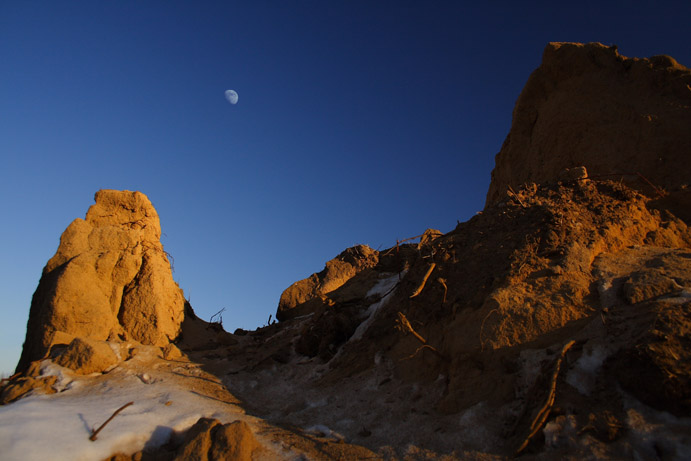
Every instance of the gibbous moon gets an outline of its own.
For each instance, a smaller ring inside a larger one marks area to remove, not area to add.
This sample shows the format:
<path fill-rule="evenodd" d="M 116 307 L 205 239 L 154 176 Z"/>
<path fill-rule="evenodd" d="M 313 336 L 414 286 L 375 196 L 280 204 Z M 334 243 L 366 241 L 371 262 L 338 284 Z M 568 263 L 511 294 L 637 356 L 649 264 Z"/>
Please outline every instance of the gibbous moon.
<path fill-rule="evenodd" d="M 238 93 L 235 91 L 230 89 L 225 91 L 225 96 L 228 101 L 233 105 L 237 103 L 238 101 Z"/>

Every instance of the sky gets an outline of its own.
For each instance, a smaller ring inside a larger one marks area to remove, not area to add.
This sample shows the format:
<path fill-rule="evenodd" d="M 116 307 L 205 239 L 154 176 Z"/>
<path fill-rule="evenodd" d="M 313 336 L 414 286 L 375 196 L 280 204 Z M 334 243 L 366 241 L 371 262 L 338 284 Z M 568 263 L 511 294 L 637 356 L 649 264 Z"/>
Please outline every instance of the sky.
<path fill-rule="evenodd" d="M 688 36 L 691 1 L 564 2 L 358 1 L 62 1 L 0 0 L 0 249 L 0 373 L 12 373 L 24 339 L 31 298 L 46 262 L 56 252 L 60 235 L 72 220 L 84 217 L 98 189 L 142 190 L 160 214 L 164 247 L 174 258 L 174 276 L 198 315 L 206 320 L 224 307 L 223 325 L 227 330 L 260 328 L 274 314 L 283 289 L 323 268 L 325 262 L 356 243 L 382 250 L 432 227 L 447 232 L 482 209 L 495 157 L 508 133 L 515 101 L 549 41 L 599 42 L 618 45 L 620 53 L 631 58 L 667 54 L 691 66 L 691 43 Z M 238 92 L 239 102 L 232 106 L 223 95 L 229 88 Z"/>

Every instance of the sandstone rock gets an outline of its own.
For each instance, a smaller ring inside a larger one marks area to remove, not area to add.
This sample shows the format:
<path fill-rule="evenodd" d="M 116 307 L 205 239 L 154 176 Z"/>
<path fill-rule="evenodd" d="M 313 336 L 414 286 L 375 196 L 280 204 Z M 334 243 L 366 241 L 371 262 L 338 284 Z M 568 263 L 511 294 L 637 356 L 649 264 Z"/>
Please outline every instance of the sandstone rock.
<path fill-rule="evenodd" d="M 322 298 L 323 302 L 318 302 L 317 305 L 327 302 L 323 296 L 339 288 L 361 271 L 375 266 L 379 258 L 378 252 L 366 245 L 358 245 L 347 249 L 333 259 L 327 262 L 325 268 L 321 272 L 313 274 L 310 277 L 297 282 L 283 292 L 280 299 L 276 317 L 280 321 L 285 320 L 309 313 L 314 309 L 295 309 L 301 305 L 311 300 Z"/>
<path fill-rule="evenodd" d="M 442 236 L 444 234 L 440 231 L 432 228 L 426 230 L 420 238 L 420 243 L 419 241 L 418 249 L 425 245 L 430 243 L 434 240 Z"/>
<path fill-rule="evenodd" d="M 171 343 L 167 344 L 162 350 L 163 358 L 167 360 L 176 360 L 182 358 L 182 353 L 178 347 Z"/>
<path fill-rule="evenodd" d="M 518 190 L 520 184 L 554 182 L 565 168 L 584 166 L 591 178 L 606 175 L 616 175 L 605 178 L 630 180 L 630 185 L 649 194 L 658 194 L 635 173 L 641 173 L 653 184 L 675 194 L 690 195 L 685 185 L 690 182 L 688 173 L 691 169 L 691 90 L 691 71 L 667 56 L 657 56 L 647 59 L 627 58 L 618 54 L 616 48 L 599 44 L 551 43 L 545 49 L 541 65 L 530 77 L 515 106 L 511 130 L 497 156 L 486 201 L 486 207 L 501 200 L 508 187 Z M 669 200 L 688 203 L 688 198 Z"/>
<path fill-rule="evenodd" d="M 77 373 L 84 375 L 99 372 L 104 372 L 119 362 L 115 353 L 111 347 L 107 342 L 78 337 L 73 340 L 58 356 L 53 359 L 56 364 L 71 369 Z"/>
<path fill-rule="evenodd" d="M 31 377 L 20 377 L 9 383 L 4 387 L 0 393 L 0 405 L 4 405 L 12 402 L 32 391 L 37 390 L 45 394 L 52 394 L 56 392 L 53 386 L 57 382 L 57 377 L 53 376 L 46 377 L 39 377 L 35 378 Z"/>
<path fill-rule="evenodd" d="M 224 425 L 217 420 L 206 418 L 201 418 L 188 431 L 182 446 L 177 451 L 176 461 L 219 461 L 223 460 L 234 461 L 251 461 L 253 452 L 259 448 L 259 444 L 253 434 L 248 424 L 242 421 L 237 421 Z"/>
<path fill-rule="evenodd" d="M 24 347 L 17 370 L 21 371 L 32 361 L 42 358 L 48 350 L 56 332 L 99 340 L 125 337 L 147 344 L 162 346 L 178 336 L 184 315 L 184 298 L 182 292 L 173 279 L 169 261 L 160 242 L 161 231 L 158 215 L 146 196 L 140 192 L 101 190 L 95 194 L 95 203 L 88 211 L 85 219 L 77 219 L 70 224 L 61 237 L 57 252 L 46 264 L 38 287 L 33 296 Z"/>

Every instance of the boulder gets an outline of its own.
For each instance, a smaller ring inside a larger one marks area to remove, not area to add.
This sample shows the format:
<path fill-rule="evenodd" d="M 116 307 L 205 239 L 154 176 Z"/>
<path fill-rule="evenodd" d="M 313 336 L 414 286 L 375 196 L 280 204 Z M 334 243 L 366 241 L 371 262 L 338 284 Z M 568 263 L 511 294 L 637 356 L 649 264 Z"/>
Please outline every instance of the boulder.
<path fill-rule="evenodd" d="M 347 249 L 327 263 L 323 270 L 295 283 L 285 290 L 280 297 L 276 318 L 280 321 L 289 319 L 312 312 L 323 304 L 328 304 L 327 294 L 339 288 L 363 270 L 376 266 L 379 259 L 379 253 L 366 245 L 358 245 Z M 299 307 L 306 304 L 309 309 L 303 309 Z"/>
<path fill-rule="evenodd" d="M 57 377 L 53 376 L 41 377 L 31 377 L 27 376 L 17 378 L 4 385 L 0 390 L 0 405 L 5 405 L 19 399 L 28 393 L 34 391 L 46 394 L 52 394 L 57 391 L 52 387 L 57 382 Z"/>
<path fill-rule="evenodd" d="M 544 52 L 541 65 L 531 75 L 514 108 L 511 130 L 498 154 L 486 200 L 486 207 L 504 200 L 509 187 L 517 191 L 523 183 L 556 182 L 567 168 L 585 167 L 590 178 L 623 180 L 642 192 L 657 197 L 669 193 L 666 205 L 684 220 L 691 197 L 691 192 L 687 186 L 691 181 L 687 172 L 691 170 L 691 90 L 691 71 L 668 56 L 655 56 L 648 59 L 627 58 L 619 54 L 615 46 L 610 47 L 597 43 L 549 43 Z"/>
<path fill-rule="evenodd" d="M 75 339 L 62 351 L 52 360 L 57 364 L 64 367 L 69 368 L 79 374 L 85 375 L 93 373 L 102 372 L 106 371 L 119 362 L 118 358 L 108 342 L 79 337 Z"/>
<path fill-rule="evenodd" d="M 147 197 L 141 192 L 102 190 L 95 193 L 95 204 L 90 207 L 85 218 L 74 220 L 63 233 L 56 253 L 47 263 L 32 299 L 25 343 L 17 369 L 21 371 L 32 361 L 45 356 L 57 331 L 93 340 L 122 339 L 134 340 L 149 345 L 163 346 L 178 336 L 184 315 L 184 295 L 173 278 L 169 261 L 160 241 L 161 231 L 158 214 Z"/>
<path fill-rule="evenodd" d="M 259 444 L 248 424 L 243 421 L 237 421 L 227 424 L 221 424 L 218 420 L 206 418 L 200 418 L 188 431 L 181 447 L 177 451 L 175 461 L 181 460 L 216 461 L 228 460 L 237 461 L 251 461 L 253 452 L 259 448 Z"/>

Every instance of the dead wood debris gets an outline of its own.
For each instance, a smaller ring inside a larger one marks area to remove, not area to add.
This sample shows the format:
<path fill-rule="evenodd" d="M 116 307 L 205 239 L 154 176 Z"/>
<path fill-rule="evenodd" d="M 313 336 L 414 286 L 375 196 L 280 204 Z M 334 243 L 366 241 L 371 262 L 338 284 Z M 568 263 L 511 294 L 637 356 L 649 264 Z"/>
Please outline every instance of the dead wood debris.
<path fill-rule="evenodd" d="M 97 438 L 97 436 L 100 431 L 118 414 L 126 408 L 131 405 L 135 402 L 128 402 L 128 403 L 124 405 L 115 411 L 98 429 L 92 430 L 92 433 L 88 440 L 95 441 Z"/>
<path fill-rule="evenodd" d="M 440 277 L 436 280 L 444 287 L 444 294 L 442 302 L 442 305 L 445 304 L 446 300 L 446 296 L 447 294 L 448 288 L 446 284 L 446 280 L 445 279 Z"/>
<path fill-rule="evenodd" d="M 564 345 L 559 356 L 556 361 L 550 383 L 550 388 L 547 399 L 545 403 L 538 412 L 531 424 L 529 434 L 516 451 L 515 456 L 518 456 L 528 445 L 532 439 L 539 431 L 546 422 L 555 400 L 556 392 L 556 386 L 562 362 L 567 351 L 576 343 L 573 339 Z"/>
<path fill-rule="evenodd" d="M 426 273 L 420 285 L 410 297 L 411 298 L 413 298 L 417 296 L 422 292 L 429 277 L 436 266 L 436 263 L 431 263 L 431 264 Z"/>
<path fill-rule="evenodd" d="M 401 331 L 405 333 L 411 333 L 418 341 L 422 343 L 422 346 L 417 349 L 408 359 L 415 357 L 420 350 L 428 349 L 436 355 L 441 358 L 445 360 L 445 357 L 435 348 L 427 343 L 427 340 L 414 330 L 407 318 L 402 312 L 398 312 L 397 328 Z"/>

